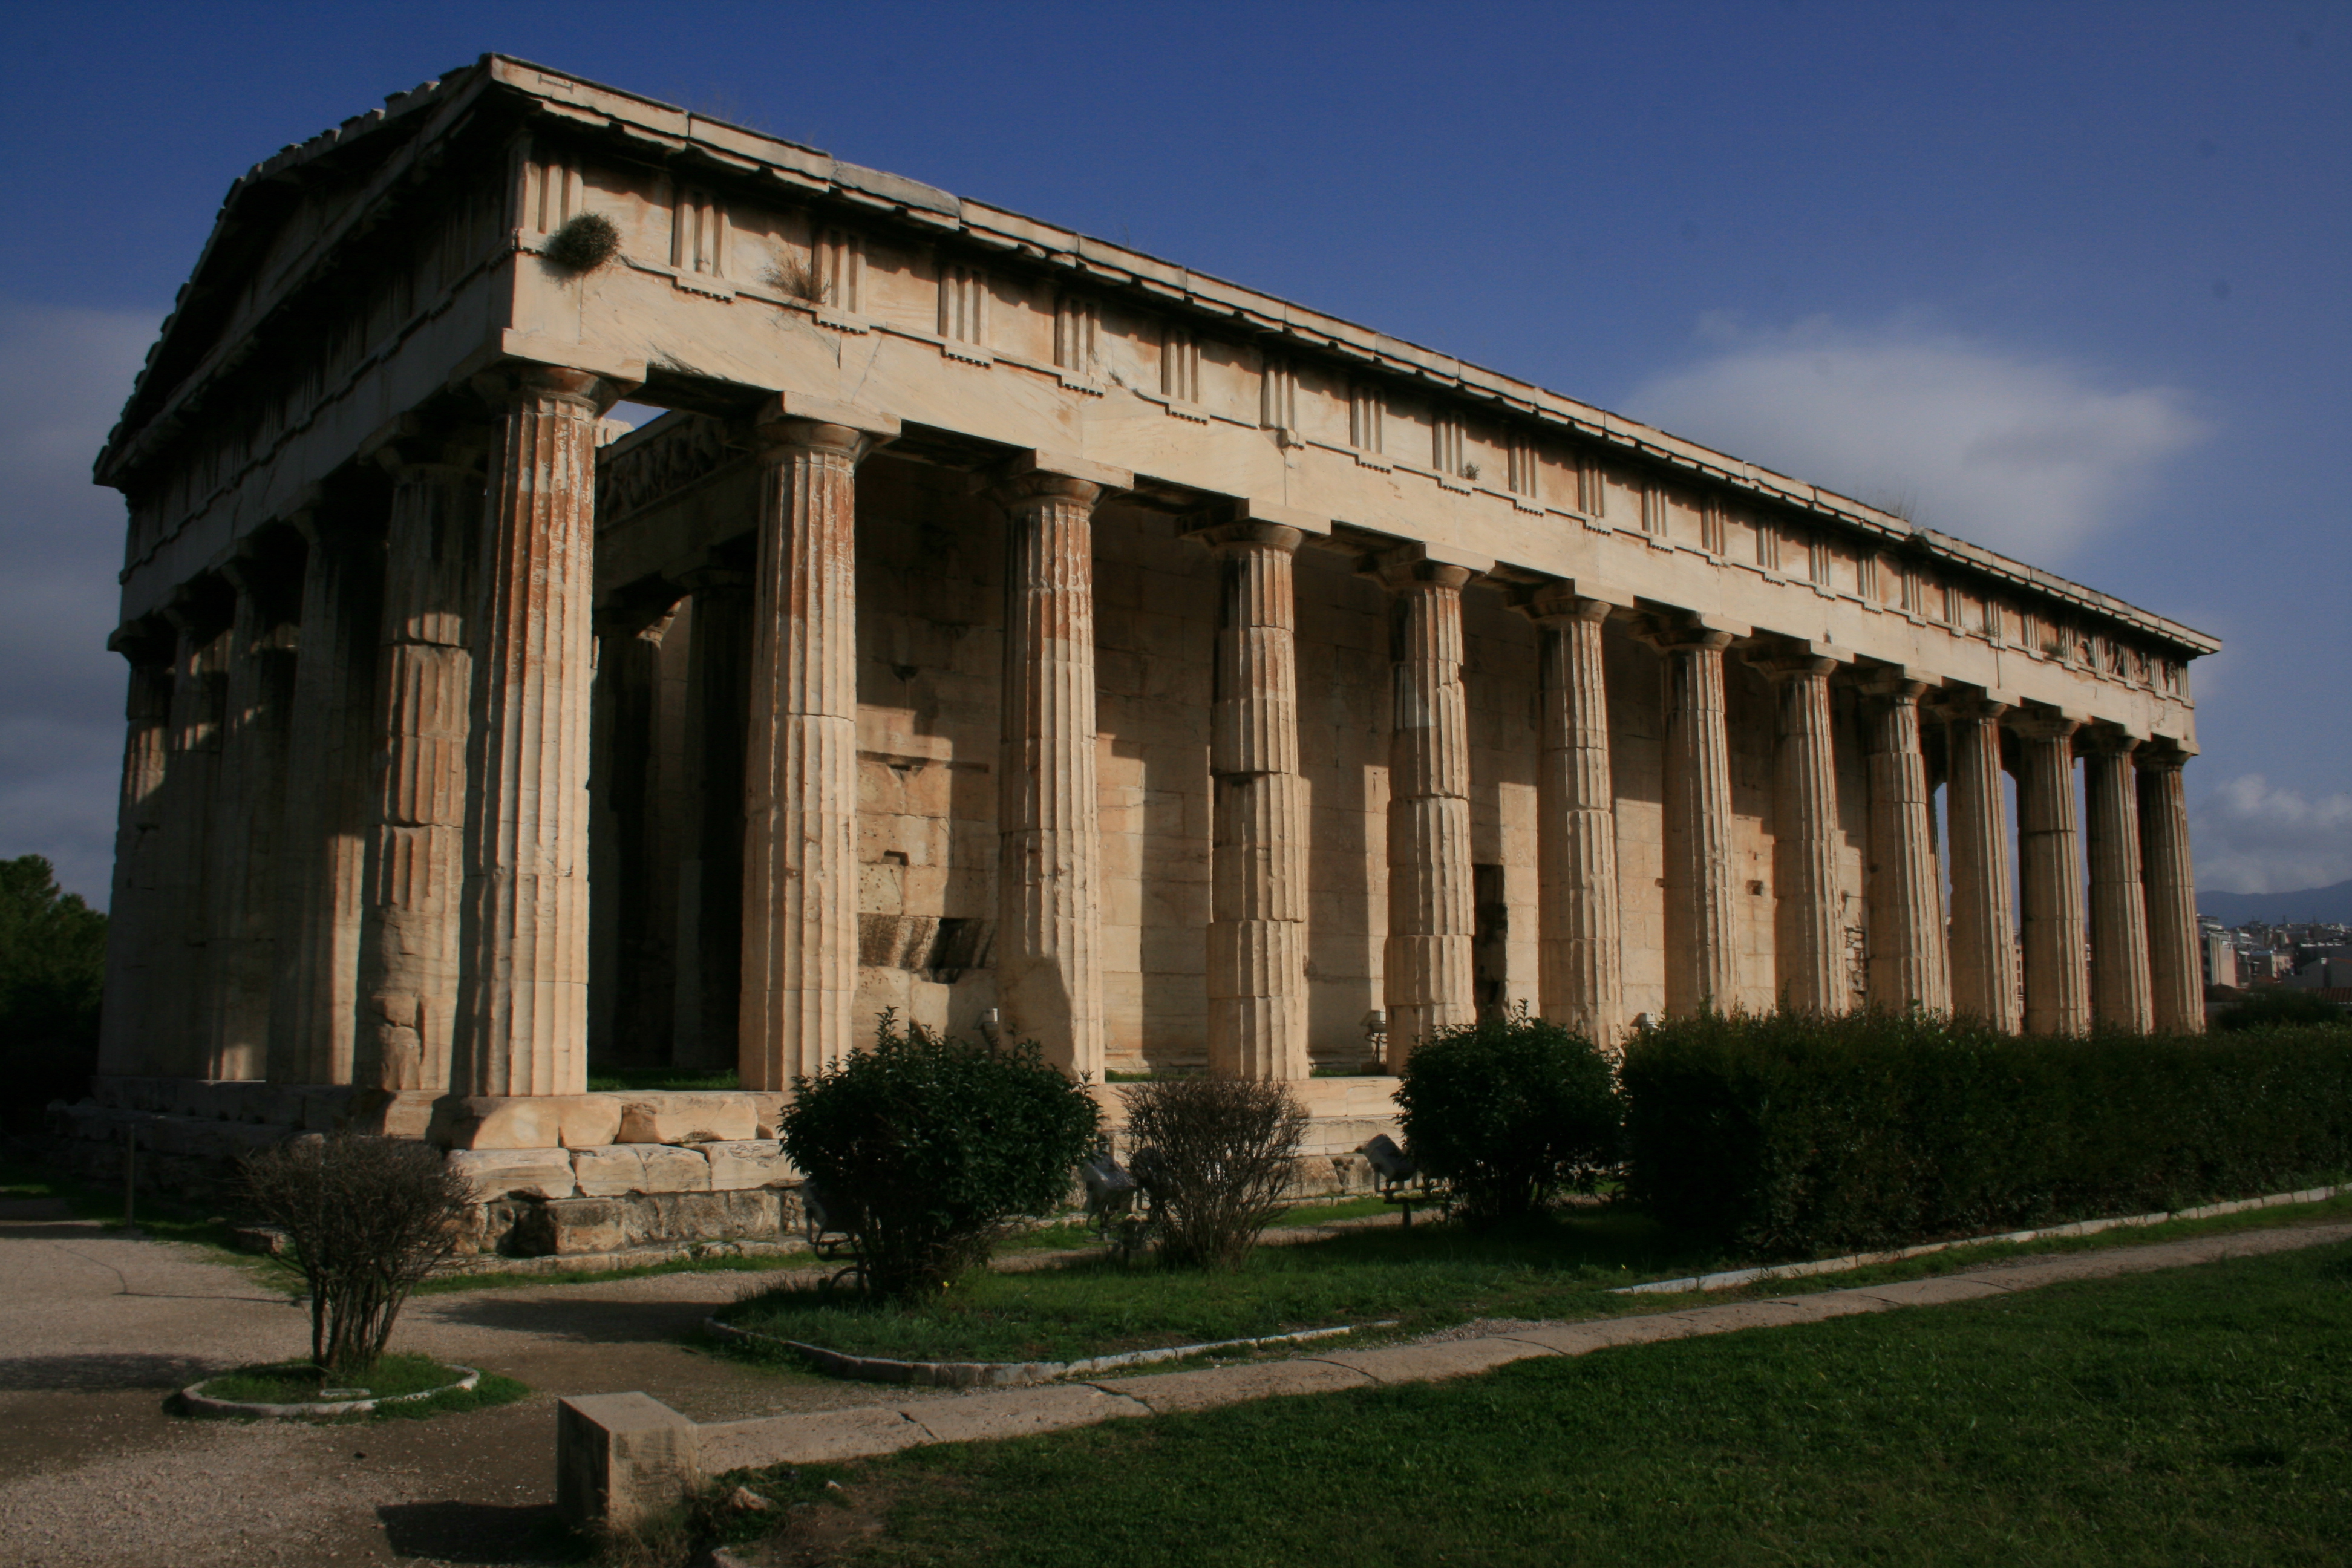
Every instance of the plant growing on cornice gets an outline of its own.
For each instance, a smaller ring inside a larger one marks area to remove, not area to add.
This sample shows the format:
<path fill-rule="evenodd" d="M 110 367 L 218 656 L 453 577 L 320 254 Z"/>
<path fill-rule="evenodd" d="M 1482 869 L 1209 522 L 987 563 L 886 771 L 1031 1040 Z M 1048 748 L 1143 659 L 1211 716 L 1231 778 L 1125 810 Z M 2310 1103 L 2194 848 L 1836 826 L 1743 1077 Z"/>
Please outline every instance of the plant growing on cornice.
<path fill-rule="evenodd" d="M 621 243 L 619 231 L 610 219 L 596 213 L 581 213 L 568 221 L 546 242 L 542 253 L 547 261 L 570 272 L 583 273 L 598 268 L 618 254 Z"/>
<path fill-rule="evenodd" d="M 814 266 L 810 262 L 780 255 L 771 262 L 762 275 L 762 281 L 784 296 L 814 304 L 822 302 L 822 288 Z"/>

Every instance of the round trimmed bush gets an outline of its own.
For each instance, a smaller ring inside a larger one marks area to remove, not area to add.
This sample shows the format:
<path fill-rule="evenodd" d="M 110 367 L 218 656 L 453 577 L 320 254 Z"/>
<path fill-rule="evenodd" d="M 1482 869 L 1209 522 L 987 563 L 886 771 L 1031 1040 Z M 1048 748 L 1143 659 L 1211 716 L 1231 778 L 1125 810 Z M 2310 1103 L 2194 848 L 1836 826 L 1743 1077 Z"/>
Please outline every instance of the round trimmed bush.
<path fill-rule="evenodd" d="M 1540 1211 L 1564 1189 L 1590 1192 L 1619 1159 L 1623 1115 L 1610 1061 L 1592 1042 L 1552 1023 L 1521 1015 L 1442 1032 L 1418 1046 L 1406 1063 L 1396 1096 L 1409 1148 L 1423 1173 L 1450 1184 L 1465 1219 L 1479 1224 Z"/>
<path fill-rule="evenodd" d="M 873 1046 L 803 1079 L 782 1120 L 782 1145 L 797 1168 L 824 1189 L 829 1214 L 853 1239 L 865 1289 L 877 1296 L 907 1297 L 935 1290 L 985 1258 L 1010 1220 L 1045 1214 L 1066 1201 L 1074 1167 L 1098 1142 L 1099 1108 L 1079 1085 L 1043 1060 L 1034 1041 L 999 1047 L 934 1034 L 919 1025 L 901 1029 L 886 1011 Z"/>

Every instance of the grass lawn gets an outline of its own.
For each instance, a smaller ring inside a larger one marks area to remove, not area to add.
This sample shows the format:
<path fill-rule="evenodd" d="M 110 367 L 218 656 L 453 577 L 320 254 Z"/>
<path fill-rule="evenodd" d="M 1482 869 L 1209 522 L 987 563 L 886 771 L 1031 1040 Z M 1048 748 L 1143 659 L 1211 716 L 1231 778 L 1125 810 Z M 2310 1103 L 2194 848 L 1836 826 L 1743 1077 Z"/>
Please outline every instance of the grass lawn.
<path fill-rule="evenodd" d="M 2352 1534 L 2352 1247 L 2341 1246 L 2114 1280 L 2051 1287 L 2010 1298 L 1525 1363 L 1470 1380 L 1275 1401 L 1000 1443 L 940 1447 L 876 1460 L 730 1476 L 789 1508 L 784 1531 L 805 1561 L 1077 1568 L 1328 1563 L 2336 1563 Z M 734 1515 L 729 1531 L 757 1533 L 758 1518 Z"/>
<path fill-rule="evenodd" d="M 289 1363 L 244 1368 L 204 1381 L 199 1391 L 213 1398 L 247 1403 L 296 1404 L 320 1401 L 325 1384 L 318 1368 L 306 1363 Z M 352 1384 L 335 1385 L 366 1390 L 351 1397 L 395 1397 L 444 1387 L 458 1380 L 463 1373 L 445 1363 L 421 1354 L 392 1353 L 382 1356 L 366 1375 Z M 418 1418 L 448 1412 L 493 1407 L 526 1396 L 529 1387 L 512 1379 L 484 1372 L 474 1389 L 448 1391 L 432 1398 L 413 1400 L 345 1419 Z"/>
<path fill-rule="evenodd" d="M 1477 1318 L 1582 1318 L 1666 1310 L 1698 1300 L 1718 1300 L 1934 1275 L 2018 1255 L 2128 1245 L 2281 1223 L 2289 1218 L 2352 1215 L 2352 1198 L 2029 1244 L 1987 1244 L 1841 1274 L 1762 1283 L 1738 1293 L 1625 1297 L 1609 1293 L 1616 1286 L 1735 1265 L 1716 1247 L 1626 1209 L 1566 1210 L 1558 1217 L 1481 1235 L 1451 1224 L 1380 1225 L 1293 1246 L 1260 1247 L 1239 1271 L 1227 1276 L 1162 1270 L 1148 1258 L 1125 1267 L 1097 1255 L 1047 1268 L 971 1274 L 936 1300 L 912 1305 L 870 1302 L 803 1274 L 750 1296 L 718 1315 L 745 1329 L 854 1353 L 920 1360 L 1064 1360 L 1137 1349 L 1393 1319 L 1396 1326 L 1363 1335 L 1355 1343 L 1402 1338 Z M 801 1359 L 784 1348 L 728 1342 L 719 1352 L 750 1361 L 798 1367 Z"/>

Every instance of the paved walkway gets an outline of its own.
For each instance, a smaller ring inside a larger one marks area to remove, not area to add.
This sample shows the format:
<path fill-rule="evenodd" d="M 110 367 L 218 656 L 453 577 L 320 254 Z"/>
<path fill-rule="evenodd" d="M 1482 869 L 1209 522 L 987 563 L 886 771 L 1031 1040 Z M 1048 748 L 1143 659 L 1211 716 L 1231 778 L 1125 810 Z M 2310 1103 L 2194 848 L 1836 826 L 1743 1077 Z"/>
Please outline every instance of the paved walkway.
<path fill-rule="evenodd" d="M 897 1424 L 887 1447 L 992 1430 L 1040 1429 L 989 1405 L 1016 1394 L 1112 1405 L 1128 1413 L 1206 1406 L 1244 1398 L 1472 1373 L 1517 1358 L 1785 1322 L 2321 1244 L 2352 1237 L 2352 1225 L 2308 1226 L 2032 1260 L 1931 1281 L 1724 1304 L 1643 1317 L 1526 1327 L 1480 1337 L 1031 1391 L 900 1390 L 877 1407 L 875 1388 L 714 1360 L 677 1342 L 709 1310 L 775 1275 L 680 1274 L 605 1283 L 488 1289 L 424 1298 L 411 1306 L 395 1338 L 400 1346 L 517 1375 L 539 1392 L 511 1407 L 430 1420 L 347 1426 L 186 1422 L 163 1413 L 165 1393 L 208 1373 L 307 1351 L 307 1316 L 239 1268 L 193 1247 L 110 1237 L 94 1225 L 0 1207 L 0 1564 L 63 1568 L 133 1563 L 525 1563 L 544 1555 L 552 1486 L 555 1397 L 639 1389 L 704 1423 L 808 1421 L 856 1408 L 848 1426 Z"/>

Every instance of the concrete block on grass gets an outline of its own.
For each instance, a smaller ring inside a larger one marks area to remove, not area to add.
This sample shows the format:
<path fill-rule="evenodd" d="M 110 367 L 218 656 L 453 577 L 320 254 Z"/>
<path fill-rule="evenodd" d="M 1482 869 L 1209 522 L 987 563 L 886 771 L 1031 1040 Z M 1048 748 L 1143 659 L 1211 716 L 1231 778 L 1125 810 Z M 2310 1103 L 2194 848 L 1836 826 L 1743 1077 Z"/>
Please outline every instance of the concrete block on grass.
<path fill-rule="evenodd" d="M 625 1529 L 676 1503 L 700 1478 L 695 1422 L 641 1392 L 564 1398 L 559 1401 L 557 1442 L 558 1508 L 565 1521 L 578 1526 L 599 1521 Z"/>

